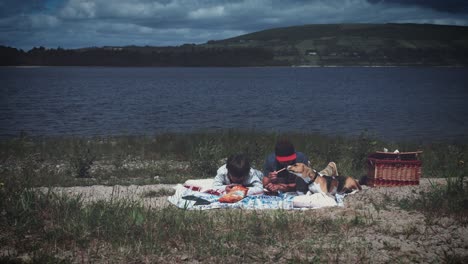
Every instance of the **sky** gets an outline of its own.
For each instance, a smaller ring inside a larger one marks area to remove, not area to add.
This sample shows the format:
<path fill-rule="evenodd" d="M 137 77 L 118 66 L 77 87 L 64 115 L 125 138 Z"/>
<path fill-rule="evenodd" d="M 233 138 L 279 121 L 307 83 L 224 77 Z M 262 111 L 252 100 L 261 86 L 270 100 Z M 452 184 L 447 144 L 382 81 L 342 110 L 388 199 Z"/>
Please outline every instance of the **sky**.
<path fill-rule="evenodd" d="M 270 28 L 310 24 L 360 23 L 421 23 L 468 26 L 468 0 L 286 0 L 159 0 L 153 1 L 145 0 L 0 0 L 0 44 L 25 50 L 41 46 L 48 48 L 70 48 L 135 45 L 140 46 L 176 46 L 188 43 L 200 44 L 212 40 L 219 40 Z"/>

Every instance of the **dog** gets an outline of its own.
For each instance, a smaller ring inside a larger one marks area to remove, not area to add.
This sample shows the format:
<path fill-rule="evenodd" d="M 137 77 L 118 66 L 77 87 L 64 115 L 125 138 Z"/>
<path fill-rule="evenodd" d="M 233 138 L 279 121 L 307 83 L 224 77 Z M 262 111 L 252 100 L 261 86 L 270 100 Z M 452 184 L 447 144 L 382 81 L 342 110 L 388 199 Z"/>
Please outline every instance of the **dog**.
<path fill-rule="evenodd" d="M 308 189 L 313 193 L 321 193 L 334 195 L 337 193 L 349 193 L 355 190 L 363 190 L 358 182 L 358 181 L 351 177 L 347 176 L 329 176 L 325 175 L 323 176 L 303 163 L 295 163 L 297 164 L 287 166 L 288 171 L 303 179 L 305 183 L 309 183 Z"/>

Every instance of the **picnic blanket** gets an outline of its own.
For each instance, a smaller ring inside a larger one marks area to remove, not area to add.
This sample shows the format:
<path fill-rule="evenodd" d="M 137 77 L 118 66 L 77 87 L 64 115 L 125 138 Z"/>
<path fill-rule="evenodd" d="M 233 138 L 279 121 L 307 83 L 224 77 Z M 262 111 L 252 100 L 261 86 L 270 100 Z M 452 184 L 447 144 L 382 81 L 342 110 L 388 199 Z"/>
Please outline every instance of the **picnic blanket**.
<path fill-rule="evenodd" d="M 344 206 L 343 201 L 345 195 L 338 194 L 334 197 L 320 193 L 313 194 L 309 193 L 305 195 L 299 195 L 296 193 L 283 193 L 278 196 L 259 195 L 247 196 L 239 202 L 233 203 L 222 203 L 218 201 L 222 194 L 213 189 L 209 178 L 202 180 L 193 180 L 187 181 L 184 185 L 178 184 L 175 188 L 176 191 L 174 195 L 168 197 L 168 201 L 179 208 L 183 209 L 192 210 L 196 209 L 201 210 L 229 208 L 252 209 L 284 209 L 288 210 L 297 209 L 314 209 L 333 206 Z"/>

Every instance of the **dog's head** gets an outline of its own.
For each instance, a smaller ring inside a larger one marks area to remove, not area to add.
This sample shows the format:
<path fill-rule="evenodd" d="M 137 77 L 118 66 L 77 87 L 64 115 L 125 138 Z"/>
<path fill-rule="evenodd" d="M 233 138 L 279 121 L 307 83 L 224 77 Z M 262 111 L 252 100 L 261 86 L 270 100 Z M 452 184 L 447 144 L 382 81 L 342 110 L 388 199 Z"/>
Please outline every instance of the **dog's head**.
<path fill-rule="evenodd" d="M 310 176 L 311 176 L 312 171 L 309 167 L 302 163 L 294 163 L 296 164 L 290 165 L 286 169 L 290 172 L 296 175 L 297 176 L 305 178 L 305 177 Z"/>

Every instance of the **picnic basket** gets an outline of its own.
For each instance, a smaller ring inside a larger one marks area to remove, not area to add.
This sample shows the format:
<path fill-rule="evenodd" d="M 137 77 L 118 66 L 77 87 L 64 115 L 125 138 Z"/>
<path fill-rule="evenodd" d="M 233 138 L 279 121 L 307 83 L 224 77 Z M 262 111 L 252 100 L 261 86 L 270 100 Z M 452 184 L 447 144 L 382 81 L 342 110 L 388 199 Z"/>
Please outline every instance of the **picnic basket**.
<path fill-rule="evenodd" d="M 422 163 L 420 159 L 422 151 L 418 151 L 414 152 L 403 152 L 399 153 L 377 152 L 373 153 L 368 156 L 368 169 L 367 182 L 368 186 L 394 186 L 415 185 L 419 185 L 419 181 L 421 176 L 421 171 Z"/>

